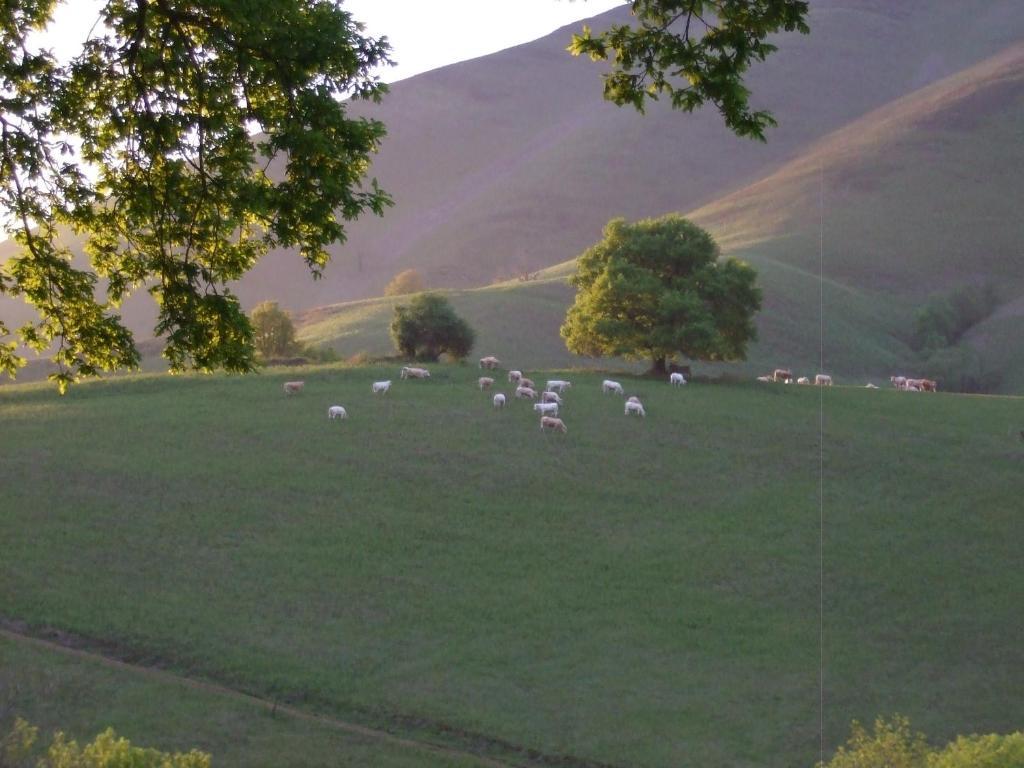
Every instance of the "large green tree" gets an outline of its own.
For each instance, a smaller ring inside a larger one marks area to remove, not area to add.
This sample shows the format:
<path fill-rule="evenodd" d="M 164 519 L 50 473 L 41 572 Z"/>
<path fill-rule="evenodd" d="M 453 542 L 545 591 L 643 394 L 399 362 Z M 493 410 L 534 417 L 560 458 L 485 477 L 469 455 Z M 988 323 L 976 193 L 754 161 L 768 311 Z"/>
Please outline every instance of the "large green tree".
<path fill-rule="evenodd" d="M 148 290 L 159 307 L 156 335 L 163 337 L 171 369 L 248 371 L 254 367 L 253 329 L 228 285 L 243 276 L 272 247 L 294 248 L 316 278 L 328 263 L 327 245 L 345 240 L 345 223 L 368 212 L 381 214 L 391 199 L 364 175 L 385 131 L 380 121 L 349 116 L 344 98 L 378 100 L 386 89 L 373 73 L 390 59 L 387 40 L 370 38 L 337 0 L 107 0 L 83 50 L 66 64 L 33 46 L 29 34 L 48 25 L 58 0 L 7 0 L 0 9 L 0 216 L 21 246 L 21 254 L 0 267 L 0 293 L 21 296 L 37 310 L 38 320 L 16 329 L 18 341 L 38 350 L 53 349 L 61 389 L 79 377 L 138 364 L 133 336 L 119 319 L 118 306 L 133 291 Z M 633 0 L 634 21 L 597 36 L 588 31 L 573 40 L 570 50 L 613 62 L 604 88 L 607 99 L 642 109 L 645 100 L 669 93 L 674 107 L 689 111 L 706 102 L 716 104 L 734 132 L 761 138 L 771 115 L 749 111 L 743 79 L 750 65 L 772 52 L 766 36 L 780 30 L 805 29 L 806 0 Z M 0 373 L 13 374 L 22 361 L 10 329 L 0 320 Z M 77 269 L 59 234 L 72 228 L 85 238 L 90 266 Z"/>
<path fill-rule="evenodd" d="M 385 129 L 377 120 L 350 117 L 343 97 L 377 100 L 385 90 L 371 70 L 388 60 L 387 42 L 364 36 L 358 23 L 336 3 L 323 0 L 107 0 L 95 33 L 69 65 L 60 65 L 48 53 L 32 51 L 27 35 L 49 22 L 54 0 L 12 0 L 0 12 L 0 207 L 14 215 L 15 236 L 24 249 L 0 272 L 0 291 L 22 296 L 39 310 L 39 321 L 19 329 L 22 341 L 40 350 L 55 344 L 59 384 L 99 370 L 134 366 L 139 358 L 130 333 L 121 323 L 115 308 L 132 290 L 147 289 L 159 306 L 156 334 L 165 338 L 171 368 L 250 370 L 254 365 L 252 327 L 227 284 L 242 277 L 270 247 L 294 248 L 316 277 L 328 262 L 327 245 L 345 239 L 345 222 L 369 211 L 380 214 L 390 198 L 364 176 Z M 57 235 L 62 224 L 85 234 L 92 269 L 76 269 Z M 0 349 L 0 367 L 11 373 L 18 363 L 11 341 Z"/>
<path fill-rule="evenodd" d="M 757 337 L 753 319 L 762 302 L 753 267 L 732 258 L 720 260 L 718 246 L 708 232 L 681 216 L 673 215 L 631 223 L 616 218 L 606 225 L 603 239 L 578 257 L 577 271 L 571 282 L 578 292 L 560 331 L 570 351 L 594 357 L 613 356 L 651 360 L 655 371 L 666 371 L 666 360 L 678 354 L 690 359 L 716 361 L 744 359 L 747 343 Z"/>

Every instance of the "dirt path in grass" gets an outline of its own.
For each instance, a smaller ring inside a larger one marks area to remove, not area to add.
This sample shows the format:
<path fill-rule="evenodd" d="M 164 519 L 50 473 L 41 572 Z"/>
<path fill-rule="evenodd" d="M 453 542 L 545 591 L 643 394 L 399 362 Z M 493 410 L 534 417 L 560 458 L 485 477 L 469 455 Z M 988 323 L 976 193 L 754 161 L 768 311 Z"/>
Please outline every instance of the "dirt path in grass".
<path fill-rule="evenodd" d="M 218 684 L 195 679 L 152 667 L 134 664 L 78 647 L 74 637 L 56 633 L 56 639 L 47 639 L 30 634 L 21 627 L 19 622 L 0 619 L 0 636 L 13 642 L 30 645 L 97 663 L 104 666 L 143 675 L 153 679 L 219 695 L 299 719 L 374 740 L 441 757 L 473 761 L 481 765 L 496 768 L 514 768 L 519 764 L 504 762 L 473 752 L 419 740 L 397 736 L 386 731 L 310 712 L 285 704 L 268 700 Z M 576 764 L 573 758 L 549 757 L 529 750 L 526 765 L 545 764 L 563 764 L 569 766 Z"/>

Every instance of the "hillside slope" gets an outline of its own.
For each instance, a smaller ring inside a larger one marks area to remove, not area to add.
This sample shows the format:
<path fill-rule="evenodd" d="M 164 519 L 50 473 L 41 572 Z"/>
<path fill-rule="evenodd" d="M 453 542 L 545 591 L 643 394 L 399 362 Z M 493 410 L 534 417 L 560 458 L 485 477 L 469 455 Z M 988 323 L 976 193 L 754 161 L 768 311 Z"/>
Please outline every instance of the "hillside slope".
<path fill-rule="evenodd" d="M 535 42 L 399 82 L 374 114 L 386 122 L 390 134 L 372 170 L 397 201 L 384 218 L 357 222 L 324 280 L 312 285 L 297 262 L 278 255 L 263 262 L 242 290 L 247 299 L 274 297 L 293 309 L 379 294 L 391 275 L 411 265 L 421 269 L 434 286 L 457 287 L 480 285 L 571 258 L 597 238 L 605 221 L 617 215 L 633 218 L 695 208 L 754 181 L 818 139 L 890 101 L 987 58 L 1024 36 L 1024 17 L 1015 1 L 969 2 L 822 0 L 812 3 L 810 36 L 781 35 L 778 52 L 750 74 L 756 104 L 773 109 L 780 122 L 765 146 L 730 135 L 713 109 L 687 116 L 657 107 L 644 116 L 601 100 L 600 66 L 564 53 L 573 28 L 566 28 Z M 595 27 L 628 15 L 622 9 L 592 20 Z"/>
<path fill-rule="evenodd" d="M 764 179 L 688 214 L 712 231 L 727 251 L 756 265 L 766 298 L 759 320 L 760 341 L 753 347 L 748 372 L 781 363 L 810 370 L 818 367 L 820 353 L 826 369 L 845 376 L 879 380 L 916 364 L 908 344 L 914 311 L 932 294 L 944 294 L 962 285 L 990 281 L 997 283 L 1002 304 L 990 322 L 967 338 L 1004 374 L 1003 391 L 1018 391 L 1024 369 L 1024 349 L 1004 343 L 1014 320 L 1024 313 L 1024 221 L 1019 216 L 1019 180 L 1024 164 L 1024 45 L 1018 44 L 979 64 L 881 108 L 826 137 Z M 451 294 L 456 305 L 482 331 L 480 348 L 497 352 L 523 349 L 527 360 L 539 354 L 538 364 L 574 364 L 557 338 L 557 330 L 572 293 L 558 278 L 571 273 L 571 261 L 545 272 L 541 283 L 517 283 Z M 323 308 L 306 316 L 305 337 L 349 352 L 363 349 L 377 353 L 387 349 L 385 332 L 391 300 Z M 531 311 L 539 294 L 549 299 L 544 312 Z M 506 313 L 519 302 L 524 309 L 518 315 Z"/>
<path fill-rule="evenodd" d="M 639 217 L 695 208 L 754 181 L 819 138 L 899 96 L 984 59 L 1024 36 L 1024 17 L 1016 0 L 904 0 L 898 4 L 876 0 L 815 0 L 810 14 L 811 36 L 781 35 L 778 52 L 750 74 L 756 104 L 772 109 L 781 122 L 765 146 L 731 136 L 713 109 L 687 116 L 656 107 L 645 116 L 607 104 L 601 97 L 600 66 L 564 52 L 576 24 L 536 41 L 398 82 L 382 105 L 353 105 L 353 111 L 383 119 L 390 132 L 372 170 L 397 201 L 383 219 L 369 218 L 352 224 L 348 244 L 334 248 L 335 260 L 321 281 L 313 282 L 298 259 L 287 253 L 272 253 L 237 288 L 246 305 L 271 297 L 294 311 L 339 301 L 378 296 L 391 275 L 411 265 L 424 271 L 431 285 L 454 287 L 477 286 L 571 258 L 598 237 L 603 223 L 613 216 Z M 147 296 L 128 302 L 124 311 L 129 323 L 147 337 L 154 313 Z M 629 17 L 625 8 L 589 20 L 596 27 Z M 0 298 L 0 313 L 11 316 L 10 300 Z M 8 244 L 0 247 L 0 263 L 12 252 Z"/>
<path fill-rule="evenodd" d="M 276 371 L 257 377 L 150 377 L 84 384 L 64 398 L 42 385 L 0 390 L 0 432 L 17 451 L 0 452 L 0 541 L 0 616 L 46 634 L 332 717 L 489 755 L 516 767 L 769 768 L 813 765 L 819 754 L 819 659 L 824 659 L 824 742 L 829 751 L 846 737 L 850 721 L 899 711 L 936 741 L 961 733 L 1013 730 L 1024 716 L 1024 650 L 1020 638 L 1021 442 L 1021 399 L 738 384 L 671 386 L 664 382 L 622 377 L 648 408 L 646 419 L 624 417 L 621 398 L 601 394 L 601 373 L 573 373 L 563 412 L 568 434 L 541 434 L 529 403 L 513 401 L 501 412 L 475 386 L 476 368 L 437 365 L 429 381 L 397 381 L 388 396 L 371 395 L 371 382 L 397 373 L 392 365 Z M 273 763 L 257 756 L 263 739 L 277 766 L 410 764 L 375 756 L 372 744 L 338 744 L 334 762 L 323 759 L 331 744 L 309 726 L 263 708 L 264 731 L 228 700 L 194 694 L 187 705 L 146 680 L 121 677 L 111 698 L 79 672 L 44 659 L 29 671 L 0 644 L 0 690 L 5 713 L 31 715 L 83 737 L 108 724 L 138 743 L 209 748 L 217 766 Z M 280 385 L 297 374 L 307 382 L 302 395 L 285 398 Z M 332 403 L 345 404 L 351 419 L 329 422 L 324 411 Z M 168 696 L 154 712 L 153 695 Z"/>

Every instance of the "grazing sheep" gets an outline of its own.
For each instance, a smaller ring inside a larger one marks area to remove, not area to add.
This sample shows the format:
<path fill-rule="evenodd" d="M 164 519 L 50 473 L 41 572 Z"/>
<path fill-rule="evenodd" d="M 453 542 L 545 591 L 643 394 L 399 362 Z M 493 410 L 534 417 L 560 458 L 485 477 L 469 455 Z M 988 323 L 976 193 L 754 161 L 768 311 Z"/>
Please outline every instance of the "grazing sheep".
<path fill-rule="evenodd" d="M 906 387 L 907 379 L 905 376 L 891 376 L 890 379 L 891 382 L 896 389 L 903 389 Z"/>
<path fill-rule="evenodd" d="M 807 377 L 799 377 L 801 378 L 797 379 L 797 384 L 802 385 L 810 385 L 811 383 L 810 379 Z"/>
<path fill-rule="evenodd" d="M 682 373 L 674 372 L 670 374 L 670 385 L 677 386 L 684 385 L 687 383 L 685 378 Z"/>
<path fill-rule="evenodd" d="M 544 389 L 547 391 L 563 393 L 564 390 L 571 387 L 571 382 L 564 380 L 548 380 Z"/>
<path fill-rule="evenodd" d="M 635 414 L 644 417 L 646 414 L 643 405 L 637 400 L 635 401 L 627 401 L 625 404 L 625 415 Z"/>
<path fill-rule="evenodd" d="M 541 402 L 546 403 L 557 403 L 558 405 L 562 405 L 563 401 L 557 392 L 553 391 L 545 391 L 541 393 Z"/>
<path fill-rule="evenodd" d="M 493 398 L 493 404 L 494 408 L 502 408 L 505 406 L 506 400 L 505 394 L 500 393 L 496 393 Z"/>
<path fill-rule="evenodd" d="M 524 376 L 521 376 L 518 382 L 518 387 L 525 387 L 533 389 L 537 389 L 534 381 Z"/>
<path fill-rule="evenodd" d="M 773 381 L 772 377 L 768 376 L 760 376 L 756 378 L 758 382 L 766 383 L 770 383 Z"/>
<path fill-rule="evenodd" d="M 872 389 L 878 389 L 878 387 L 872 383 L 869 382 L 869 383 L 865 385 L 865 388 Z"/>
<path fill-rule="evenodd" d="M 920 380 L 912 379 L 907 379 L 903 386 L 903 390 L 906 391 L 921 392 Z"/>
<path fill-rule="evenodd" d="M 372 390 L 373 394 L 377 394 L 386 393 L 389 391 L 391 384 L 391 379 L 386 381 L 380 381 L 372 383 Z"/>
<path fill-rule="evenodd" d="M 557 416 L 559 415 L 558 410 L 559 407 L 557 403 L 536 403 L 533 407 L 534 410 L 542 415 L 548 415 Z"/>
<path fill-rule="evenodd" d="M 518 383 L 522 376 L 522 372 L 518 370 L 510 370 L 508 374 L 508 381 L 511 383 Z"/>
<path fill-rule="evenodd" d="M 567 428 L 561 419 L 547 416 L 542 416 L 540 420 L 540 428 L 542 432 L 547 428 L 560 431 L 567 434 Z"/>
<path fill-rule="evenodd" d="M 793 375 L 791 371 L 787 369 L 775 369 L 772 375 L 772 381 L 777 382 L 782 381 L 788 383 L 792 382 L 793 378 Z"/>
<path fill-rule="evenodd" d="M 479 367 L 482 369 L 495 369 L 500 366 L 500 361 L 495 356 L 487 356 L 479 359 Z"/>
<path fill-rule="evenodd" d="M 633 403 L 639 403 L 641 402 L 638 396 L 631 396 L 627 398 L 626 402 Z"/>
<path fill-rule="evenodd" d="M 612 392 L 620 395 L 624 395 L 624 391 L 621 384 L 612 380 L 604 380 L 602 383 L 602 392 L 605 394 Z"/>
<path fill-rule="evenodd" d="M 288 382 L 285 382 L 283 386 L 285 394 L 290 395 L 300 392 L 304 387 L 304 381 L 292 381 Z"/>
<path fill-rule="evenodd" d="M 533 388 L 518 386 L 515 391 L 515 396 L 520 399 L 537 399 L 537 393 Z"/>
<path fill-rule="evenodd" d="M 416 378 L 429 378 L 430 375 L 429 371 L 423 368 L 405 366 L 401 370 L 401 379 Z"/>
<path fill-rule="evenodd" d="M 495 380 L 489 377 L 480 377 L 478 380 L 478 385 L 481 390 L 488 389 L 494 384 Z"/>
<path fill-rule="evenodd" d="M 832 386 L 833 383 L 831 375 L 817 374 L 815 377 L 814 384 L 817 386 Z"/>
<path fill-rule="evenodd" d="M 329 420 L 340 419 L 347 419 L 348 415 L 346 409 L 339 405 L 328 407 L 328 416 Z"/>

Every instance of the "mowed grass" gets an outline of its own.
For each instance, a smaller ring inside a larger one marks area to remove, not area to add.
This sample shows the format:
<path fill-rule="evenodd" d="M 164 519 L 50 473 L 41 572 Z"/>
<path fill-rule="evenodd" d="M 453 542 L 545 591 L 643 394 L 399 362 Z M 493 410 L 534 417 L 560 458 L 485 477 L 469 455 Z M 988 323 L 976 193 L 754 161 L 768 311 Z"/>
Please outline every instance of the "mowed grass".
<path fill-rule="evenodd" d="M 575 382 L 563 413 L 569 434 L 542 434 L 527 402 L 495 412 L 472 367 L 436 366 L 430 381 L 398 381 L 395 368 L 332 366 L 243 378 L 143 377 L 79 386 L 63 399 L 41 386 L 2 390 L 0 616 L 82 635 L 125 655 L 323 713 L 506 757 L 508 745 L 622 765 L 810 766 L 818 757 L 819 630 L 823 635 L 826 745 L 843 741 L 851 719 L 899 711 L 936 740 L 964 732 L 1010 730 L 1024 717 L 1019 555 L 1023 417 L 1021 399 L 698 382 L 677 390 L 660 381 L 623 378 L 627 391 L 642 396 L 649 418 L 625 418 L 620 397 L 600 394 L 601 373 L 560 372 Z M 53 697 L 69 722 L 118 722 L 132 715 L 102 701 Z M 181 744 L 179 726 L 170 721 L 139 725 L 134 740 Z M 215 734 L 202 743 L 228 765 L 248 762 Z M 301 396 L 284 397 L 280 383 L 298 377 L 308 382 Z M 371 396 L 370 382 L 397 379 L 386 397 Z M 344 404 L 352 418 L 329 423 L 326 408 Z M 280 764 L 307 765 L 300 748 Z"/>

